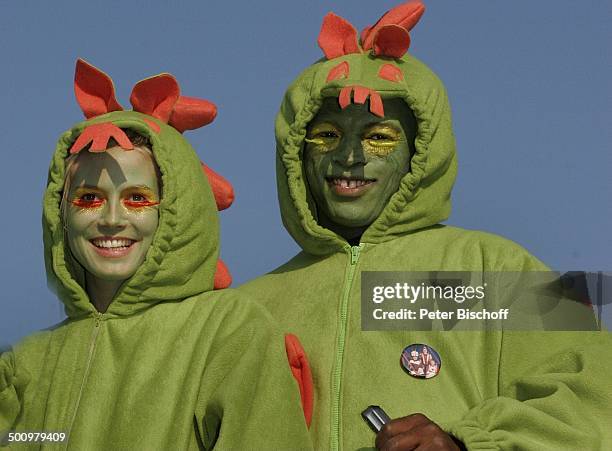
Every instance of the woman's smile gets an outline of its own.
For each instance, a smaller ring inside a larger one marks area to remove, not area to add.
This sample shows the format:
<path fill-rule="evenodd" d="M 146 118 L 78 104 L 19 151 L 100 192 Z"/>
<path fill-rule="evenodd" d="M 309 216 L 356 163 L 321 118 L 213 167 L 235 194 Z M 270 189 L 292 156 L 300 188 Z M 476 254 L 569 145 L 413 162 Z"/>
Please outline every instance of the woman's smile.
<path fill-rule="evenodd" d="M 89 240 L 95 250 L 100 256 L 110 258 L 118 258 L 126 256 L 134 249 L 138 242 L 137 240 L 121 237 L 98 237 L 91 240 Z"/>

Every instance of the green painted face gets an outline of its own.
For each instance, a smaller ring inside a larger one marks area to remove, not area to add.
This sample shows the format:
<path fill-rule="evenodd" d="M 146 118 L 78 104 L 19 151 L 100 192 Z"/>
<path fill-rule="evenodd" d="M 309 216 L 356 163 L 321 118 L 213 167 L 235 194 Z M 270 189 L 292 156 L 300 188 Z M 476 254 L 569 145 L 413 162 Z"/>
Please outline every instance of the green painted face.
<path fill-rule="evenodd" d="M 158 225 L 158 207 L 160 192 L 155 164 L 147 151 L 139 148 L 129 151 L 114 146 L 101 153 L 81 152 L 74 163 L 69 191 L 66 200 L 66 212 L 64 217 L 69 247 L 74 257 L 92 277 L 105 282 L 121 282 L 131 277 L 143 262 Z"/>
<path fill-rule="evenodd" d="M 337 98 L 326 98 L 317 114 L 309 124 L 306 137 L 304 162 L 307 181 L 317 206 L 319 224 L 334 231 L 348 240 L 360 237 L 363 232 L 380 214 L 393 194 L 398 190 L 401 179 L 410 171 L 410 159 L 413 152 L 417 128 L 413 113 L 402 99 L 384 99 L 385 118 L 381 118 L 370 113 L 367 104 L 352 104 L 341 110 Z"/>

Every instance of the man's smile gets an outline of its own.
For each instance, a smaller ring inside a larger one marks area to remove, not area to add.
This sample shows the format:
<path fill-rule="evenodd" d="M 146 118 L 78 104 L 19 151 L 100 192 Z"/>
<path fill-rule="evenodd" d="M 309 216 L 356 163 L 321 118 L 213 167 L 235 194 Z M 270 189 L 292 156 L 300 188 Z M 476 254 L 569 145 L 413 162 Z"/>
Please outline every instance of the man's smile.
<path fill-rule="evenodd" d="M 326 180 L 331 190 L 339 196 L 348 197 L 359 197 L 369 190 L 376 183 L 376 179 L 365 178 L 361 177 L 350 176 L 348 177 L 326 177 Z"/>

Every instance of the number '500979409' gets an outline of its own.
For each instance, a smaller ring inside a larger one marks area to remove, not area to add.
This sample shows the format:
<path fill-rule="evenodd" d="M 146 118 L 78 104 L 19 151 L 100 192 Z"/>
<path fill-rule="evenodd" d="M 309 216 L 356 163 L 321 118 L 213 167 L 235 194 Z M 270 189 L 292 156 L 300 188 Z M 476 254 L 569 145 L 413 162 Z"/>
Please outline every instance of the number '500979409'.
<path fill-rule="evenodd" d="M 7 434 L 6 441 L 9 442 L 61 442 L 65 441 L 66 437 L 66 433 L 62 432 L 40 432 L 11 432 Z"/>

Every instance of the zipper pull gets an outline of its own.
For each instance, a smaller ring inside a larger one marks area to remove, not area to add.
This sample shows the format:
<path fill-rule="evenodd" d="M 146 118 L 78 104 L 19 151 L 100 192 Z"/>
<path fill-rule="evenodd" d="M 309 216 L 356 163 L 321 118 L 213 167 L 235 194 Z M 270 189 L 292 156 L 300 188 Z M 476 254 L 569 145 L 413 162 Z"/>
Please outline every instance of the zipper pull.
<path fill-rule="evenodd" d="M 102 314 L 98 312 L 94 312 L 94 320 L 96 329 L 98 327 L 99 327 L 101 322 L 101 318 Z"/>
<path fill-rule="evenodd" d="M 357 263 L 361 249 L 361 248 L 360 244 L 359 246 L 352 246 L 351 249 L 351 265 L 355 265 Z"/>

